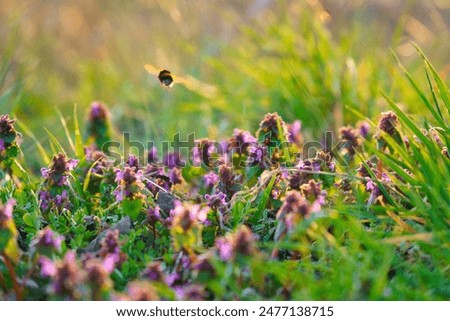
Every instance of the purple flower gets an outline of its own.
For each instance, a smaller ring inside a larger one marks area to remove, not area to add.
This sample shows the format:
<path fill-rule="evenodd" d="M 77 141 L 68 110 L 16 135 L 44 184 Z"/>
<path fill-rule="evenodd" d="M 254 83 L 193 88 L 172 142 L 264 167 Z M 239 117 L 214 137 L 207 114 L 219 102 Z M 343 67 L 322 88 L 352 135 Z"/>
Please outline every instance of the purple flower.
<path fill-rule="evenodd" d="M 69 209 L 71 205 L 69 198 L 68 192 L 65 190 L 62 191 L 61 194 L 58 194 L 53 197 L 50 192 L 48 192 L 44 190 L 40 190 L 38 193 L 38 198 L 40 202 L 40 207 L 42 211 L 46 211 L 51 208 L 55 206 L 60 210 L 63 209 Z"/>
<path fill-rule="evenodd" d="M 156 290 L 153 286 L 149 281 L 133 281 L 128 284 L 127 289 L 126 291 L 129 297 L 129 300 L 134 301 L 154 301 L 159 300 L 159 297 Z"/>
<path fill-rule="evenodd" d="M 366 183 L 366 190 L 369 191 L 373 192 L 378 190 L 378 188 L 377 184 L 376 184 L 370 179 L 368 179 Z"/>
<path fill-rule="evenodd" d="M 266 164 L 265 163 L 265 159 L 267 155 L 267 147 L 262 145 L 251 145 L 249 148 L 249 156 L 247 160 L 247 166 L 251 167 L 252 166 L 260 166 L 261 168 L 265 168 Z"/>
<path fill-rule="evenodd" d="M 184 231 L 188 231 L 192 226 L 198 222 L 203 223 L 205 222 L 207 218 L 208 208 L 200 208 L 200 205 L 196 204 L 183 204 L 176 200 L 174 209 L 170 210 L 170 215 L 172 218 L 172 226 L 180 226 Z"/>
<path fill-rule="evenodd" d="M 165 175 L 165 172 L 164 167 L 160 167 L 155 165 L 150 164 L 149 163 L 145 169 L 145 174 L 144 176 L 156 177 L 161 175 Z"/>
<path fill-rule="evenodd" d="M 128 158 L 125 164 L 125 166 L 132 167 L 134 167 L 136 170 L 139 169 L 139 161 L 137 157 L 135 155 L 131 154 Z"/>
<path fill-rule="evenodd" d="M 204 175 L 203 176 L 203 180 L 206 188 L 211 188 L 215 186 L 218 182 L 219 180 L 219 176 L 213 172 L 210 172 Z"/>
<path fill-rule="evenodd" d="M 9 118 L 9 115 L 1 115 L 0 118 L 0 152 L 1 152 L 7 149 L 12 146 L 16 146 L 16 139 L 18 135 L 21 135 L 15 130 L 14 126 L 15 120 Z M 1 162 L 1 157 L 0 160 Z"/>
<path fill-rule="evenodd" d="M 313 179 L 310 179 L 307 184 L 304 184 L 300 187 L 301 191 L 306 198 L 311 200 L 312 201 L 316 200 L 321 196 L 326 196 L 326 191 L 321 189 L 321 183 L 317 182 Z"/>
<path fill-rule="evenodd" d="M 381 174 L 381 178 L 382 182 L 387 183 L 393 182 L 392 181 L 388 174 L 384 172 Z"/>
<path fill-rule="evenodd" d="M 109 230 L 101 242 L 101 248 L 99 253 L 102 257 L 106 257 L 109 254 L 119 254 L 120 252 L 119 239 L 119 231 L 120 230 L 117 229 L 113 230 Z"/>
<path fill-rule="evenodd" d="M 207 253 L 201 255 L 197 257 L 195 263 L 192 264 L 192 268 L 196 271 L 201 273 L 202 272 L 207 273 L 213 275 L 215 275 L 215 269 L 211 262 L 211 256 L 212 258 L 211 252 L 205 252 Z M 228 259 L 232 257 L 230 255 L 230 257 Z"/>
<path fill-rule="evenodd" d="M 216 249 L 218 250 L 219 256 L 223 261 L 228 261 L 232 258 L 233 254 L 233 246 L 229 240 L 223 237 L 222 238 L 218 238 L 215 243 Z"/>
<path fill-rule="evenodd" d="M 168 286 L 172 287 L 181 280 L 181 276 L 180 273 L 176 272 L 173 272 L 165 276 L 165 282 Z"/>
<path fill-rule="evenodd" d="M 38 260 L 38 265 L 40 268 L 40 275 L 43 277 L 52 277 L 56 275 L 57 269 L 55 264 L 52 260 L 45 256 L 41 256 Z"/>
<path fill-rule="evenodd" d="M 91 121 L 104 121 L 109 117 L 109 113 L 106 107 L 100 102 L 93 102 L 91 105 L 90 114 L 89 112 L 89 117 Z"/>
<path fill-rule="evenodd" d="M 370 174 L 366 167 L 365 165 L 364 167 L 364 163 L 360 163 L 359 166 L 359 168 L 357 170 L 357 174 L 359 177 L 363 177 L 370 178 Z M 370 160 L 369 159 L 366 163 L 366 164 L 373 172 L 377 177 L 378 173 L 378 172 Z"/>
<path fill-rule="evenodd" d="M 112 168 L 113 164 L 113 161 L 109 159 L 108 158 L 103 152 L 96 150 L 91 147 L 86 147 L 85 150 L 86 160 L 91 163 L 91 165 L 90 169 L 91 173 L 99 175 L 103 175 L 107 170 Z M 91 181 L 95 176 L 96 175 L 91 175 Z"/>
<path fill-rule="evenodd" d="M 173 167 L 175 168 L 170 169 L 168 175 L 169 178 L 173 185 L 179 184 L 183 183 L 183 178 L 181 170 L 179 168 Z"/>
<path fill-rule="evenodd" d="M 256 251 L 254 242 L 255 238 L 251 230 L 246 225 L 242 225 L 236 232 L 234 235 L 233 250 L 240 255 L 249 256 L 253 255 Z"/>
<path fill-rule="evenodd" d="M 116 254 L 107 254 L 104 258 L 102 262 L 102 266 L 104 270 L 108 273 L 112 273 L 114 270 L 117 263 L 120 263 L 120 256 Z"/>
<path fill-rule="evenodd" d="M 206 139 L 202 139 L 196 140 L 195 145 L 193 149 L 193 161 L 195 166 L 198 166 L 203 165 L 209 167 L 213 166 L 214 164 L 213 160 L 212 158 L 213 154 L 217 152 L 217 149 L 214 142 L 210 140 L 205 138 Z"/>
<path fill-rule="evenodd" d="M 287 126 L 288 134 L 287 138 L 288 142 L 296 144 L 300 144 L 302 139 L 301 132 L 301 123 L 298 119 L 291 124 L 288 124 Z"/>
<path fill-rule="evenodd" d="M 398 118 L 397 116 L 394 112 L 390 111 L 389 112 L 385 112 L 381 114 L 382 116 L 379 123 L 378 128 L 387 133 L 391 136 L 393 136 L 394 135 L 396 131 L 396 127 L 398 123 Z"/>
<path fill-rule="evenodd" d="M 205 292 L 203 287 L 199 285 L 187 285 L 189 286 L 180 287 L 176 287 L 175 291 L 177 296 L 178 301 L 179 300 L 188 301 L 199 301 L 204 300 Z"/>
<path fill-rule="evenodd" d="M 270 113 L 266 114 L 263 120 L 260 124 L 259 129 L 257 133 L 257 137 L 261 140 L 264 136 L 264 143 L 267 147 L 272 140 L 277 140 L 281 137 L 287 137 L 287 131 L 285 123 L 279 115 L 275 112 L 276 113 Z M 281 133 L 280 131 L 281 128 Z"/>
<path fill-rule="evenodd" d="M 239 180 L 232 167 L 225 164 L 223 164 L 219 166 L 218 173 L 219 179 L 218 190 L 219 190 L 225 193 L 229 199 L 239 190 L 239 186 L 238 184 Z"/>
<path fill-rule="evenodd" d="M 52 163 L 49 168 L 42 168 L 41 171 L 42 175 L 46 180 L 48 182 L 52 185 L 59 186 L 68 185 L 68 176 L 70 172 L 75 168 L 78 163 L 78 160 L 70 159 L 66 158 L 66 154 L 60 153 L 52 158 Z"/>
<path fill-rule="evenodd" d="M 146 268 L 142 274 L 142 276 L 149 279 L 153 281 L 161 282 L 164 281 L 164 274 L 161 263 L 156 261 L 148 264 Z"/>
<path fill-rule="evenodd" d="M 303 216 L 307 216 L 309 213 L 309 205 L 308 203 L 302 194 L 296 191 L 289 191 L 286 195 L 285 199 L 277 215 L 278 217 L 282 214 L 294 213 L 297 214 L 297 213 Z"/>
<path fill-rule="evenodd" d="M 363 121 L 358 123 L 359 134 L 364 138 L 367 138 L 368 134 L 369 134 L 370 126 L 366 121 Z"/>
<path fill-rule="evenodd" d="M 115 180 L 118 184 L 117 189 L 113 192 L 116 197 L 116 201 L 120 202 L 126 199 L 140 199 L 144 197 L 141 193 L 144 186 L 142 182 L 143 172 L 140 170 L 136 171 L 136 167 L 126 167 L 122 170 L 118 169 L 115 170 L 116 176 Z"/>
<path fill-rule="evenodd" d="M 59 235 L 58 236 L 55 232 L 54 233 L 48 225 L 46 228 L 38 232 L 34 239 L 31 243 L 39 250 L 37 251 L 42 250 L 46 251 L 49 250 L 60 251 L 61 249 L 61 244 L 64 239 L 65 238 Z"/>
<path fill-rule="evenodd" d="M 157 205 L 155 208 L 149 208 L 147 214 L 147 219 L 150 225 L 154 225 L 157 223 L 155 222 L 161 221 L 162 217 L 161 219 L 160 209 Z"/>
<path fill-rule="evenodd" d="M 51 197 L 50 193 L 42 190 L 38 192 L 38 197 L 40 202 L 40 206 L 41 210 L 46 211 L 49 207 L 51 199 Z"/>
<path fill-rule="evenodd" d="M 340 129 L 340 139 L 344 141 L 345 141 L 345 143 L 344 147 L 348 154 L 352 157 L 355 155 L 356 151 L 360 145 L 361 144 L 361 140 L 360 140 L 358 131 L 349 126 Z"/>
<path fill-rule="evenodd" d="M 104 300 L 106 292 L 112 288 L 112 282 L 110 278 L 110 274 L 114 269 L 114 260 L 107 257 L 102 260 L 92 257 L 87 259 L 83 262 L 83 266 L 86 273 L 85 279 L 90 286 L 92 292 L 92 296 L 94 300 Z"/>
<path fill-rule="evenodd" d="M 178 167 L 182 167 L 185 165 L 181 158 L 181 155 L 177 152 L 172 152 L 164 155 L 163 160 L 163 164 L 166 166 L 170 168 Z"/>
<path fill-rule="evenodd" d="M 216 210 L 222 210 L 227 207 L 226 196 L 224 193 L 220 192 L 210 195 L 206 194 L 205 197 L 207 204 L 211 209 Z"/>
<path fill-rule="evenodd" d="M 153 146 L 148 152 L 148 158 L 147 160 L 149 164 L 153 163 L 157 163 L 158 161 L 158 153 L 157 148 Z"/>
<path fill-rule="evenodd" d="M 106 142 L 110 141 L 111 134 L 110 115 L 108 109 L 102 103 L 98 102 L 92 102 L 87 127 L 88 136 L 93 142 L 97 148 L 101 148 L 104 152 L 103 147 Z"/>
<path fill-rule="evenodd" d="M 239 129 L 234 129 L 233 133 L 233 137 L 230 140 L 226 150 L 231 151 L 229 150 L 234 150 L 240 155 L 245 154 L 243 155 L 247 155 L 248 149 L 252 144 L 256 144 L 257 140 L 254 136 L 251 135 L 248 131 L 244 131 Z"/>
<path fill-rule="evenodd" d="M 55 205 L 59 208 L 61 208 L 70 201 L 68 199 L 68 194 L 66 190 L 64 190 L 60 195 L 56 195 L 55 201 Z"/>
<path fill-rule="evenodd" d="M 9 199 L 6 204 L 2 206 L 0 203 L 0 228 L 4 228 L 13 218 L 13 208 L 16 203 L 17 202 L 13 199 Z"/>
<path fill-rule="evenodd" d="M 79 300 L 83 297 L 79 287 L 83 280 L 84 274 L 77 263 L 75 253 L 71 251 L 67 252 L 62 261 L 56 264 L 56 271 L 53 278 L 52 288 L 54 293 L 60 296 L 66 297 L 72 300 Z"/>
<path fill-rule="evenodd" d="M 237 255 L 250 256 L 256 253 L 255 243 L 254 245 L 255 238 L 252 233 L 250 229 L 246 226 L 242 225 L 236 232 L 217 239 L 216 240 L 215 246 L 218 252 L 220 258 L 224 261 L 228 261 Z"/>

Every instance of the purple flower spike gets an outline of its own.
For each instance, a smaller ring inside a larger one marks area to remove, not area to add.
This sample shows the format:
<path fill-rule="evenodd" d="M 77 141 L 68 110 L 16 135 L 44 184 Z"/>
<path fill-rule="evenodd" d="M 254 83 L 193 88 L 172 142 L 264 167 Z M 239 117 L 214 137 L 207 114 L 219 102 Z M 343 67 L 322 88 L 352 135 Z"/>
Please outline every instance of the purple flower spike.
<path fill-rule="evenodd" d="M 159 159 L 158 158 L 158 152 L 156 147 L 152 147 L 148 152 L 148 158 L 147 160 L 149 164 L 153 163 L 157 163 Z"/>
<path fill-rule="evenodd" d="M 233 254 L 233 247 L 231 243 L 227 239 L 223 238 L 219 238 L 218 240 L 217 238 L 215 245 L 218 251 L 219 255 L 219 257 L 224 261 L 228 261 L 232 258 Z"/>
<path fill-rule="evenodd" d="M 370 126 L 366 121 L 361 121 L 363 122 L 358 123 L 358 127 L 360 135 L 364 138 L 367 138 L 368 134 L 369 134 Z"/>
<path fill-rule="evenodd" d="M 134 155 L 130 154 L 132 155 L 129 155 L 128 159 L 125 164 L 125 166 L 132 167 L 136 168 L 134 169 L 139 169 L 139 162 L 138 158 Z"/>
<path fill-rule="evenodd" d="M 200 208 L 200 205 L 196 204 L 183 204 L 180 202 L 176 202 L 174 209 L 169 212 L 172 218 L 172 226 L 180 226 L 184 231 L 188 231 L 196 222 L 204 223 L 207 218 L 208 208 Z"/>
<path fill-rule="evenodd" d="M 155 223 L 159 221 L 163 218 L 161 218 L 160 209 L 157 205 L 155 208 L 149 208 L 147 214 L 147 219 L 150 224 L 151 225 L 157 224 Z"/>
<path fill-rule="evenodd" d="M 205 197 L 206 200 L 209 207 L 214 210 L 222 209 L 227 207 L 226 196 L 224 193 L 220 192 L 218 192 L 218 193 L 210 195 L 206 194 Z"/>
<path fill-rule="evenodd" d="M 142 274 L 142 276 L 149 279 L 153 281 L 161 282 L 164 281 L 165 276 L 160 262 L 152 262 L 148 264 L 146 268 Z"/>
<path fill-rule="evenodd" d="M 118 169 L 115 170 L 116 176 L 115 181 L 119 184 L 113 193 L 116 197 L 116 201 L 120 202 L 124 200 L 125 198 L 130 199 L 140 199 L 144 197 L 141 193 L 145 185 L 142 183 L 143 173 L 141 170 L 136 171 L 136 167 L 126 167 L 122 170 Z"/>
<path fill-rule="evenodd" d="M 40 268 L 40 275 L 43 277 L 52 277 L 56 275 L 57 269 L 55 264 L 52 260 L 45 256 L 41 256 L 38 260 L 38 265 Z"/>
<path fill-rule="evenodd" d="M 164 155 L 163 160 L 163 164 L 169 168 L 179 167 L 183 167 L 184 165 L 184 161 L 181 160 L 181 155 L 177 152 L 172 152 Z"/>
<path fill-rule="evenodd" d="M 267 147 L 262 145 L 251 145 L 249 148 L 249 157 L 247 161 L 247 166 L 251 167 L 252 166 L 259 166 L 262 168 L 266 167 L 265 166 L 265 158 L 267 155 Z"/>
<path fill-rule="evenodd" d="M 300 144 L 301 142 L 302 137 L 301 134 L 301 123 L 298 119 L 291 124 L 287 125 L 288 131 L 288 142 L 296 144 Z"/>
<path fill-rule="evenodd" d="M 93 102 L 91 105 L 91 107 L 89 116 L 91 120 L 95 120 L 100 121 L 98 120 L 103 120 L 107 119 L 109 115 L 108 116 L 109 113 L 105 106 L 102 103 L 98 102 Z"/>
<path fill-rule="evenodd" d="M 214 187 L 218 182 L 219 180 L 219 176 L 213 172 L 209 172 L 203 176 L 203 180 L 205 185 L 205 187 L 210 188 Z"/>
<path fill-rule="evenodd" d="M 39 249 L 44 249 L 44 250 L 48 249 L 51 250 L 60 251 L 62 242 L 64 239 L 64 237 L 56 234 L 55 231 L 54 233 L 48 225 L 44 230 L 39 231 L 36 236 L 32 243 L 33 244 Z"/>
<path fill-rule="evenodd" d="M 12 220 L 13 214 L 13 208 L 16 203 L 17 202 L 13 199 L 9 199 L 6 204 L 2 206 L 0 204 L 0 227 L 7 222 L 11 220 Z"/>
<path fill-rule="evenodd" d="M 42 168 L 41 171 L 42 176 L 48 181 L 51 185 L 60 186 L 68 185 L 68 178 L 69 172 L 73 170 L 78 164 L 78 160 L 72 159 L 68 159 L 65 154 L 60 153 L 52 158 L 52 163 L 49 168 Z"/>
<path fill-rule="evenodd" d="M 391 136 L 393 136 L 394 135 L 396 131 L 396 127 L 398 123 L 398 118 L 397 116 L 394 112 L 390 111 L 389 112 L 385 112 L 381 114 L 382 116 L 379 123 L 378 127 L 383 131 L 387 133 Z"/>

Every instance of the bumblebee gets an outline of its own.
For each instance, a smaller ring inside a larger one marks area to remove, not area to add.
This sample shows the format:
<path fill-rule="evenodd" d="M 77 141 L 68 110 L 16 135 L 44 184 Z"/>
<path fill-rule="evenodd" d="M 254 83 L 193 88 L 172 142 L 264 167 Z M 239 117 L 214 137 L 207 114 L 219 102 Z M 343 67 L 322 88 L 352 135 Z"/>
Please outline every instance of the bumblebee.
<path fill-rule="evenodd" d="M 174 82 L 173 83 L 173 78 L 170 71 L 169 71 L 165 69 L 163 70 L 161 70 L 158 75 L 158 79 L 159 79 L 161 83 L 170 88 L 173 86 Z"/>
<path fill-rule="evenodd" d="M 144 65 L 144 66 L 147 72 L 158 77 L 159 81 L 164 85 L 170 88 L 172 88 L 174 84 L 174 80 L 172 74 L 169 70 L 166 69 L 160 70 L 149 64 Z"/>
<path fill-rule="evenodd" d="M 145 64 L 144 67 L 147 72 L 152 75 L 157 76 L 160 83 L 168 88 L 172 88 L 175 83 L 181 84 L 188 89 L 207 98 L 214 98 L 217 93 L 217 88 L 212 85 L 204 83 L 189 75 L 184 77 L 178 76 L 174 76 L 169 70 L 165 69 L 159 69 L 149 64 Z"/>

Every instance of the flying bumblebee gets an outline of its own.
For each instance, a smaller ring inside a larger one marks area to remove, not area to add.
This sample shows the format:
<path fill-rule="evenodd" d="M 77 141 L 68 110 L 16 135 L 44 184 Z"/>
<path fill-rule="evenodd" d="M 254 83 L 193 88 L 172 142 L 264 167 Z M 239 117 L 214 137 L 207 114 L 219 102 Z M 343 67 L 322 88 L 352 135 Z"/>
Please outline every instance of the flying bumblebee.
<path fill-rule="evenodd" d="M 175 83 L 180 84 L 184 86 L 188 89 L 207 98 L 214 98 L 217 93 L 217 88 L 212 85 L 204 83 L 191 76 L 188 75 L 184 77 L 178 76 L 174 76 L 169 70 L 165 69 L 159 69 L 149 64 L 145 64 L 144 67 L 148 73 L 157 77 L 161 84 L 168 88 L 172 88 Z"/>

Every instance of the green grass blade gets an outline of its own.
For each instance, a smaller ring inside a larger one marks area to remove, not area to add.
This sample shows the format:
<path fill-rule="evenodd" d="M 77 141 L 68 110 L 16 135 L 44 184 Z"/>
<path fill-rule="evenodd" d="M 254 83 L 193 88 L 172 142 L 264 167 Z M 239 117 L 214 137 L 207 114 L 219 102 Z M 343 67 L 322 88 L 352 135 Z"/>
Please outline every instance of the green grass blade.
<path fill-rule="evenodd" d="M 61 123 L 64 129 L 66 137 L 70 147 L 75 154 L 76 152 L 75 146 L 74 144 L 68 129 L 67 124 L 65 119 L 59 110 L 55 108 L 55 110 L 60 118 Z"/>
<path fill-rule="evenodd" d="M 75 104 L 73 113 L 74 121 L 75 143 L 75 153 L 77 157 L 81 159 L 84 156 L 83 143 L 81 132 L 79 125 L 77 111 L 77 107 Z"/>
<path fill-rule="evenodd" d="M 415 44 L 413 44 L 413 45 L 420 55 L 424 61 L 427 67 L 432 74 L 438 88 L 440 95 L 440 96 L 446 107 L 449 114 L 450 114 L 450 90 L 446 84 L 443 81 L 432 64 L 431 63 L 426 57 L 425 55 L 419 47 Z"/>
<path fill-rule="evenodd" d="M 46 164 L 50 163 L 51 158 L 47 153 L 45 149 L 29 128 L 22 122 L 18 120 L 16 120 L 16 122 L 21 129 L 22 133 L 23 132 L 33 140 L 39 152 L 41 158 L 43 159 Z"/>
<path fill-rule="evenodd" d="M 56 153 L 57 152 L 62 152 L 66 155 L 67 155 L 66 151 L 64 149 L 57 139 L 56 138 L 48 129 L 44 127 L 44 129 L 47 133 L 50 139 L 51 143 L 57 147 L 57 150 L 54 150 L 55 155 Z"/>
<path fill-rule="evenodd" d="M 446 124 L 445 124 L 444 120 L 435 109 L 432 104 L 421 89 L 419 87 L 414 80 L 412 76 L 407 70 L 401 63 L 399 59 L 395 54 L 394 52 L 394 57 L 395 57 L 401 69 L 416 92 L 424 103 L 427 108 L 433 115 L 435 119 L 439 122 L 440 126 L 447 128 Z"/>

